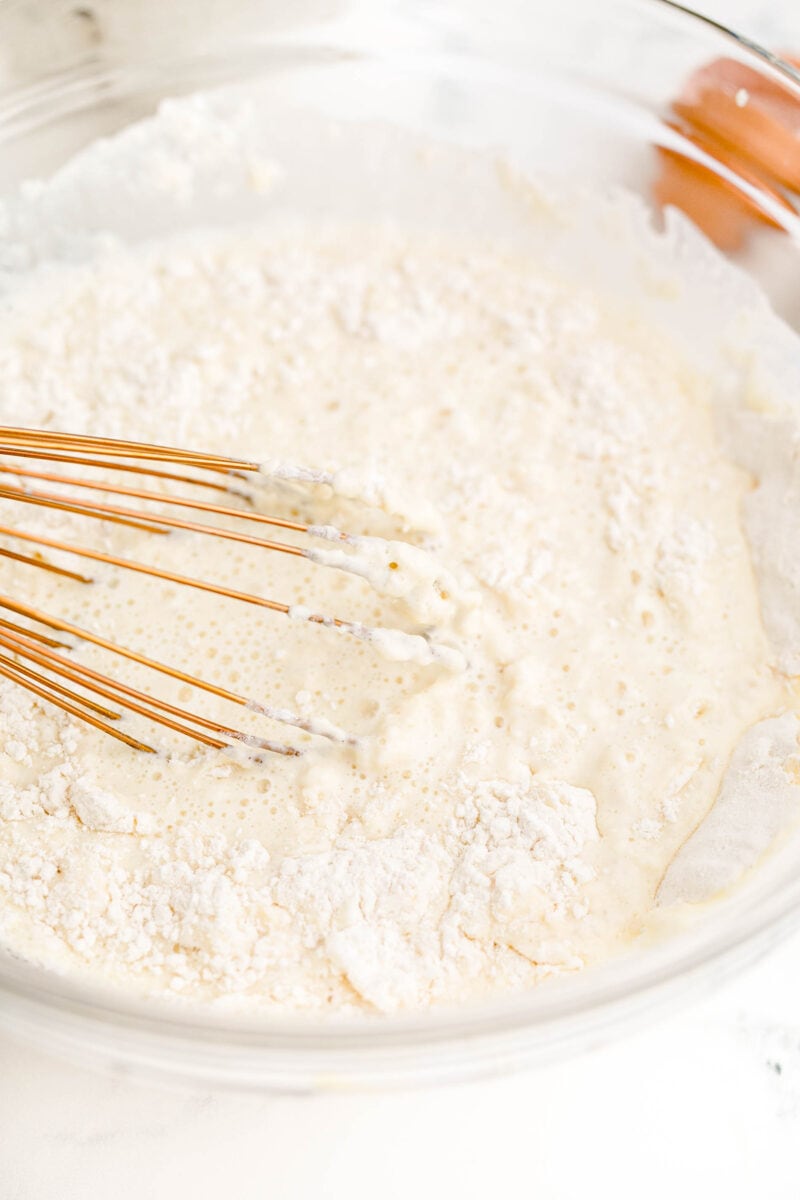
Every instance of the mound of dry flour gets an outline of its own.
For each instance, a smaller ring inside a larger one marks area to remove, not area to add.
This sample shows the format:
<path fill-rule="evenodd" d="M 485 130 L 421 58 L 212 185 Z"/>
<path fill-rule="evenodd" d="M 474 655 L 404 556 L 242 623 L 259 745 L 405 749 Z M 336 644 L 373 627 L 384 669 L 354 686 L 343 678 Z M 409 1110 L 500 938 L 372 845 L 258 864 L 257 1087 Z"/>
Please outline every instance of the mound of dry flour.
<path fill-rule="evenodd" d="M 134 755 L 0 680 L 0 939 L 14 954 L 134 990 L 270 1008 L 399 1010 L 520 988 L 603 959 L 629 945 L 646 925 L 666 872 L 661 899 L 698 898 L 732 881 L 798 809 L 796 735 L 785 646 L 767 642 L 742 505 L 756 530 L 768 480 L 780 507 L 783 486 L 764 457 L 747 462 L 719 436 L 712 389 L 657 331 L 588 291 L 559 282 L 531 255 L 456 234 L 317 224 L 282 232 L 270 227 L 178 237 L 132 251 L 111 243 L 85 265 L 38 273 L 3 307 L 0 335 L 3 420 L 213 449 L 270 462 L 255 498 L 266 510 L 406 546 L 391 582 L 374 542 L 353 543 L 369 555 L 353 572 L 190 536 L 164 538 L 37 509 L 25 513 L 25 527 L 251 590 L 292 605 L 435 640 L 455 657 L 381 654 L 388 646 L 100 568 L 90 589 L 0 560 L 0 590 L 267 703 L 328 720 L 359 737 L 355 746 L 297 734 L 303 758 L 260 763 L 201 751 L 163 731 L 160 756 Z M 740 822 L 738 849 L 719 866 L 720 835 L 688 859 L 681 849 L 720 795 L 724 834 Z M 230 720 L 225 706 L 165 679 L 163 698 Z M 338 481 L 336 488 L 275 478 L 274 464 L 301 462 Z M 761 578 L 790 591 L 779 546 L 760 542 Z M 775 802 L 756 835 L 741 816 L 764 783 Z M 102 670 L 121 669 L 94 647 L 82 644 L 74 653 Z M 254 732 L 287 735 L 254 714 L 237 714 Z M 133 664 L 123 674 L 136 687 L 154 682 Z M 3 524 L 20 515 L 3 501 Z"/>

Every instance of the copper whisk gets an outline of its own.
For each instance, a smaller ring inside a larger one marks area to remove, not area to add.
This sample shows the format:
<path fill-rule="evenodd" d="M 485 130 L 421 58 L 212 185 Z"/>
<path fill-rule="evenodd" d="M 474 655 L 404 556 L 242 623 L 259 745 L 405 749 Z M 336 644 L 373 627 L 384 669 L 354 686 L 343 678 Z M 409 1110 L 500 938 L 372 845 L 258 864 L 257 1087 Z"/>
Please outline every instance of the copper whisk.
<path fill-rule="evenodd" d="M 190 516 L 206 514 L 348 542 L 348 535 L 225 503 L 224 497 L 248 499 L 248 476 L 263 471 L 260 463 L 142 443 L 0 426 L 0 498 L 94 518 L 162 535 L 176 529 L 230 540 L 297 557 L 312 557 L 306 548 L 226 525 L 207 524 Z M 328 722 L 308 720 L 285 709 L 272 707 L 173 667 L 0 593 L 0 610 L 31 623 L 24 625 L 0 615 L 0 674 L 39 697 L 137 750 L 151 752 L 155 749 L 118 726 L 124 712 L 134 713 L 211 748 L 239 745 L 292 757 L 302 753 L 301 749 L 230 727 L 126 685 L 69 657 L 73 645 L 62 636 L 78 639 L 276 721 L 316 735 L 342 741 L 356 741 Z M 6 545 L 10 541 L 62 552 L 291 615 L 287 604 L 80 545 L 26 531 L 14 525 L 0 525 L 0 556 L 88 584 L 91 577 L 44 560 L 40 550 L 30 555 Z M 167 494 L 140 487 L 142 476 L 218 493 L 213 499 L 201 499 L 192 494 Z M 367 626 L 321 614 L 303 613 L 306 620 L 339 628 L 362 638 L 370 634 Z M 135 477 L 124 484 L 92 475 L 96 468 Z M 158 502 L 160 511 L 146 511 L 115 500 Z M 79 476 L 63 475 L 49 464 L 86 468 Z M 312 482 L 326 482 L 326 475 L 309 472 L 297 476 Z M 49 484 L 69 485 L 70 494 L 50 490 Z"/>

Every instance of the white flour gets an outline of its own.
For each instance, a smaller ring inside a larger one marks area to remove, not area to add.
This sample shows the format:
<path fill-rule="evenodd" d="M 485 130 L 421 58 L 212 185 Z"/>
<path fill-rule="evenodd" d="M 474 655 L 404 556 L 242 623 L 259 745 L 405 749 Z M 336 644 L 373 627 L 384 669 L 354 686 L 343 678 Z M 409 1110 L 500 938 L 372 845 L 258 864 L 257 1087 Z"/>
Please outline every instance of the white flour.
<path fill-rule="evenodd" d="M 148 814 L 132 813 L 113 795 L 62 767 L 40 777 L 37 788 L 6 795 L 1 817 L 9 824 L 0 888 L 37 926 L 40 950 L 63 958 L 64 949 L 118 977 L 159 978 L 174 992 L 267 992 L 272 1001 L 305 1007 L 320 1005 L 321 990 L 342 1000 L 342 977 L 362 999 L 384 1011 L 425 1004 L 453 992 L 483 986 L 489 961 L 510 981 L 526 982 L 531 960 L 542 967 L 582 965 L 559 939 L 562 919 L 586 914 L 580 886 L 593 875 L 580 856 L 586 844 L 597 840 L 594 799 L 590 792 L 558 783 L 531 783 L 525 788 L 494 781 L 473 785 L 464 777 L 453 784 L 454 809 L 435 840 L 420 829 L 401 828 L 389 838 L 370 840 L 354 831 L 328 852 L 300 857 L 285 856 L 274 870 L 267 849 L 257 839 L 233 842 L 188 826 L 171 838 L 151 837 L 157 824 Z M 26 818 L 47 814 L 46 853 L 31 837 Z M 109 837 L 105 834 L 132 835 L 134 842 Z M 13 910 L 5 915 L 13 938 Z"/>
<path fill-rule="evenodd" d="M 789 822 L 800 792 L 792 775 L 791 697 L 764 633 L 739 509 L 753 482 L 719 447 L 708 384 L 684 365 L 669 342 L 589 291 L 563 286 L 529 256 L 460 236 L 385 228 L 313 226 L 294 231 L 209 232 L 131 252 L 107 245 L 94 265 L 57 272 L 16 291 L 0 325 L 1 420 L 139 438 L 264 459 L 259 504 L 321 526 L 313 563 L 189 537 L 161 538 L 36 509 L 24 513 L 26 526 L 286 601 L 297 619 L 319 611 L 388 631 L 366 640 L 99 568 L 90 589 L 0 561 L 0 589 L 45 609 L 306 719 L 313 733 L 295 735 L 305 757 L 259 765 L 193 749 L 177 736 L 135 726 L 171 756 L 135 756 L 0 681 L 0 936 L 16 954 L 142 991 L 273 1008 L 398 1010 L 523 987 L 602 959 L 631 943 L 647 924 L 664 872 L 718 796 L 752 796 L 754 772 L 785 771 L 769 835 Z M 223 705 L 163 680 L 161 696 L 231 721 Z M 234 720 L 268 737 L 287 729 L 238 710 Z M 314 738 L 314 719 L 356 735 L 358 743 Z M 766 547 L 762 578 L 781 577 L 780 552 Z M 153 679 L 134 665 L 123 670 L 133 686 L 152 687 Z M 84 645 L 75 654 L 108 670 L 103 653 Z M 740 869 L 768 844 L 755 838 L 739 856 Z M 329 525 L 357 537 L 335 546 Z M 20 509 L 3 502 L 0 518 L 20 520 Z M 319 472 L 307 482 L 291 463 Z"/>

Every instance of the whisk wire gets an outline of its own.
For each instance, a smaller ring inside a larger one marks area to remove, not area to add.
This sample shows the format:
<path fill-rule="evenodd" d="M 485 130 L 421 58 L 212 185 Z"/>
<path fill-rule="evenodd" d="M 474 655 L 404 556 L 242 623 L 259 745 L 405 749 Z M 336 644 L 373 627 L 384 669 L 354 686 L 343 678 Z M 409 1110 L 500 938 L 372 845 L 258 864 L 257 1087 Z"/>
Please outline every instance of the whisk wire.
<path fill-rule="evenodd" d="M 0 426 L 0 474 L 18 482 L 0 481 L 0 500 L 63 512 L 161 535 L 179 531 L 229 540 L 263 550 L 316 561 L 304 546 L 267 538 L 229 524 L 244 521 L 308 536 L 324 532 L 299 520 L 254 510 L 251 493 L 241 487 L 261 465 L 247 460 L 132 441 Z M 220 749 L 237 744 L 286 756 L 298 756 L 303 750 L 249 733 L 175 705 L 93 669 L 56 651 L 72 651 L 72 646 L 26 626 L 0 618 L 0 675 L 133 747 L 152 751 L 153 747 L 109 723 L 123 720 L 121 714 L 65 685 L 64 681 L 210 748 Z M 0 608 L 46 629 L 82 641 L 274 721 L 293 726 L 308 734 L 353 743 L 354 739 L 328 722 L 318 722 L 253 700 L 164 663 L 7 596 L 0 596 Z M 0 538 L 66 554 L 287 615 L 293 615 L 289 604 L 52 536 L 6 524 L 0 526 Z M 168 491 L 163 493 L 113 480 L 115 470 L 144 476 L 173 484 L 210 487 L 246 503 L 241 507 Z M 92 578 L 35 554 L 0 545 L 0 556 L 86 585 Z M 364 637 L 370 633 L 365 625 L 303 610 L 303 619 Z M 49 462 L 104 471 L 98 479 L 37 467 Z M 167 512 L 164 508 L 181 509 L 218 518 L 214 524 Z M 311 485 L 330 481 L 324 474 L 305 472 L 297 477 Z M 84 492 L 82 496 L 29 485 L 23 479 Z M 108 496 L 145 502 L 146 509 L 109 502 Z M 324 536 L 351 540 L 326 528 Z M 223 476 L 209 481 L 200 471 Z"/>
<path fill-rule="evenodd" d="M 58 694 L 50 687 L 46 688 L 29 678 L 19 670 L 0 663 L 0 675 L 6 678 L 66 712 L 136 750 L 151 753 L 156 752 L 153 747 L 103 721 L 77 704 Z"/>
<path fill-rule="evenodd" d="M 64 687 L 53 680 L 36 672 L 31 668 L 23 665 L 0 653 L 0 662 L 20 673 L 62 695 L 78 701 L 88 709 L 110 720 L 120 720 L 121 714 L 98 704 Z M 17 650 L 15 641 L 0 637 L 0 645 L 13 649 L 15 653 L 24 653 Z M 70 676 L 65 672 L 66 677 Z"/>
<path fill-rule="evenodd" d="M 0 465 L 0 474 L 7 473 L 20 477 L 27 477 L 123 496 L 201 511 L 263 524 L 307 534 L 310 527 L 304 523 L 249 510 L 214 504 L 193 498 L 158 493 L 142 489 L 131 488 L 105 481 L 90 480 L 83 478 L 71 478 L 54 473 L 33 471 L 25 468 L 4 468 Z"/>
<path fill-rule="evenodd" d="M 0 426 L 0 447 L 41 448 L 53 449 L 68 454 L 73 450 L 78 452 L 88 450 L 95 454 L 137 459 L 165 461 L 195 466 L 217 471 L 245 471 L 258 472 L 261 468 L 259 463 L 222 456 L 133 441 L 93 437 L 88 435 L 74 435 Z"/>
<path fill-rule="evenodd" d="M 61 576 L 78 582 L 87 584 L 92 582 L 91 578 L 51 563 L 40 557 L 23 554 L 0 546 L 0 556 L 45 570 Z"/>
<path fill-rule="evenodd" d="M 33 621 L 95 645 L 111 653 L 251 711 L 272 715 L 266 707 L 237 693 L 130 649 L 94 633 L 0 594 L 0 607 Z M 86 678 L 93 678 L 123 694 L 138 698 L 156 708 L 160 707 L 190 721 L 194 715 L 185 710 L 169 705 L 150 694 L 139 692 L 83 665 L 54 653 L 55 648 L 70 649 L 67 645 L 6 620 L 0 620 L 0 644 L 8 646 L 11 641 L 15 652 L 38 662 L 66 678 L 71 678 L 67 671 L 74 670 Z M 301 752 L 289 745 L 257 738 L 226 726 L 209 722 L 209 726 L 226 733 L 237 741 L 288 757 L 296 756 Z M 185 726 L 173 727 L 177 731 L 209 744 L 209 740 Z M 159 722 L 152 711 L 141 709 L 141 714 Z M 34 658 L 34 650 L 41 650 L 40 658 Z M 41 643 L 41 647 L 30 645 L 28 640 Z M 222 748 L 226 743 L 219 741 L 215 748 Z M 44 646 L 49 648 L 46 664 Z M 307 729 L 307 722 L 299 726 Z"/>
<path fill-rule="evenodd" d="M 40 545 L 149 576 L 262 607 L 285 614 L 290 613 L 290 606 L 250 593 L 241 592 L 221 585 L 187 576 L 82 546 L 22 531 L 5 526 L 0 526 L 0 535 L 10 536 Z"/>
<path fill-rule="evenodd" d="M 222 723 L 213 721 L 133 688 L 49 649 L 33 647 L 27 638 L 14 634 L 6 636 L 0 630 L 0 645 L 14 648 L 17 653 L 41 665 L 50 666 L 57 664 L 61 675 L 106 698 L 120 702 L 122 697 L 127 697 L 126 707 L 170 728 L 197 738 L 216 748 L 223 748 L 226 742 L 199 734 L 182 724 L 150 711 L 143 702 L 165 713 L 256 747 L 291 755 L 291 747 L 279 747 L 276 743 L 241 732 Z"/>

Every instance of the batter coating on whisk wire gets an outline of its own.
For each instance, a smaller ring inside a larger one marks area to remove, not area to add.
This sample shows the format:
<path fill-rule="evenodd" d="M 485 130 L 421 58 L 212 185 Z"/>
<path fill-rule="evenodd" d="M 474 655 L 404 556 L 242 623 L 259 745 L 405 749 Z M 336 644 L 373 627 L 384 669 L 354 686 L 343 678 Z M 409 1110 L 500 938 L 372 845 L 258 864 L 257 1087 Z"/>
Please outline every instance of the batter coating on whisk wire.
<path fill-rule="evenodd" d="M 0 559 L 0 594 L 28 605 L 2 613 L 1 652 L 15 663 L 0 681 L 0 937 L 19 954 L 127 988 L 268 1009 L 397 1011 L 522 988 L 601 960 L 627 946 L 647 927 L 664 870 L 718 795 L 733 748 L 765 718 L 795 721 L 764 630 L 740 509 L 753 481 L 722 452 L 704 385 L 652 331 L 593 297 L 544 276 L 535 260 L 451 238 L 367 230 L 202 235 L 64 274 L 25 298 L 0 330 L 5 447 L 20 426 L 185 447 L 264 466 L 213 478 L 232 492 L 210 495 L 168 475 L 202 473 L 209 461 L 153 462 L 147 478 L 117 474 L 118 497 L 87 489 L 73 507 L 29 504 L 19 491 L 65 495 L 67 485 L 18 472 L 2 453 L 1 545 L 26 555 L 40 547 L 55 567 L 91 574 L 91 585 L 15 559 Z M 149 698 L 147 714 L 129 710 L 137 695 L 93 693 L 93 704 L 127 711 L 120 727 L 160 753 L 137 753 L 19 684 L 20 661 L 43 676 L 57 653 L 74 665 L 62 685 L 77 692 L 92 671 Z M 280 536 L 217 537 L 172 524 L 166 537 L 145 529 L 167 511 L 192 524 L 243 531 L 258 513 L 281 521 Z M 150 721 L 152 698 L 211 722 L 205 736 L 241 747 L 212 746 Z M 78 466 L 30 465 L 24 470 L 77 475 Z M 289 746 L 301 754 L 268 754 L 253 738 Z M 205 506 L 187 511 L 163 500 L 190 495 Z M 147 564 L 156 574 L 120 570 L 115 560 Z M 90 561 L 53 545 L 92 546 Z M 32 649 L 9 623 L 42 635 Z M 218 591 L 184 587 L 174 577 L 203 580 Z M 31 620 L 30 609 L 58 618 L 51 627 Z M 264 540 L 285 542 L 291 552 L 265 551 Z M 156 679 L 144 657 L 171 667 Z M 13 540 L 22 527 L 37 543 Z"/>
<path fill-rule="evenodd" d="M 160 535 L 177 530 L 231 540 L 274 553 L 285 553 L 366 578 L 377 591 L 402 599 L 416 618 L 449 615 L 454 611 L 454 580 L 418 548 L 382 538 L 351 537 L 331 525 L 314 526 L 256 511 L 257 496 L 225 481 L 232 476 L 246 481 L 248 471 L 264 475 L 261 464 L 154 445 L 0 426 L 0 477 L 8 475 L 21 482 L 0 483 L 0 498 L 118 524 Z M 120 721 L 123 713 L 98 707 L 90 698 L 63 686 L 58 679 L 68 679 L 157 724 L 166 726 L 216 750 L 235 744 L 296 757 L 298 749 L 222 725 L 128 687 L 122 681 L 73 664 L 53 648 L 70 646 L 44 639 L 37 628 L 56 629 L 99 644 L 96 634 L 68 626 L 55 615 L 41 612 L 12 598 L 0 596 L 0 608 L 28 617 L 34 628 L 14 626 L 0 620 L 0 645 L 16 657 L 0 656 L 0 674 L 134 749 L 152 752 L 153 748 L 108 721 Z M 465 665 L 455 648 L 435 645 L 426 634 L 379 629 L 315 612 L 100 551 L 85 543 L 66 542 L 30 533 L 17 524 L 0 528 L 0 536 L 10 543 L 23 542 L 193 588 L 346 632 L 370 643 L 393 659 L 442 663 L 456 671 Z M 104 639 L 103 645 L 123 658 L 132 659 L 275 721 L 353 745 L 356 739 L 325 719 L 303 718 L 286 709 L 243 697 L 166 665 Z M 239 509 L 198 499 L 190 494 L 170 495 L 124 486 L 114 477 L 121 471 L 177 482 L 192 491 L 211 486 L 247 502 Z M 286 529 L 354 548 L 349 552 L 318 551 L 245 533 L 240 524 L 250 522 Z M 88 585 L 94 580 L 1 544 L 0 555 Z M 78 465 L 101 469 L 93 478 L 35 470 L 28 463 L 45 459 L 69 468 Z M 145 501 L 151 507 L 136 509 L 80 496 L 81 489 Z M 227 523 L 211 525 L 170 515 L 170 506 L 215 514 Z M 293 478 L 334 487 L 333 479 L 294 468 Z M 151 463 L 191 465 L 198 473 L 192 476 L 149 467 Z M 30 488 L 30 478 L 60 485 L 56 492 Z M 221 471 L 223 482 L 213 483 L 200 472 Z M 44 677 L 23 660 L 31 660 L 48 669 Z"/>

